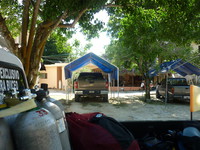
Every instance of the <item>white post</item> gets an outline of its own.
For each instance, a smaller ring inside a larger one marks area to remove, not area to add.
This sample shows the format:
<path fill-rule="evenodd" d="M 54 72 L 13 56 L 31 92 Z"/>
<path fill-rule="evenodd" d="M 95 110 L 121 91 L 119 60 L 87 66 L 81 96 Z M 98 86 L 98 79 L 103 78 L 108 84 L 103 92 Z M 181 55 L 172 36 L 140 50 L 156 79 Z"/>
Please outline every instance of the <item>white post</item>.
<path fill-rule="evenodd" d="M 66 84 L 65 87 L 66 87 L 65 91 L 66 89 L 66 104 L 68 104 L 67 91 L 68 87 L 67 89 L 68 83 L 67 81 L 68 79 L 65 80 Z"/>
<path fill-rule="evenodd" d="M 166 74 L 166 84 L 165 97 L 165 105 L 167 103 L 168 97 L 168 71 Z"/>
<path fill-rule="evenodd" d="M 115 80 L 112 80 L 112 84 L 114 88 L 115 85 Z M 113 92 L 113 97 L 115 97 L 115 92 Z"/>
<path fill-rule="evenodd" d="M 109 96 L 111 93 L 111 86 L 110 81 L 111 83 L 110 78 L 110 73 L 108 73 L 108 79 L 109 91 Z M 111 95 L 111 97 L 112 97 L 112 96 Z"/>
<path fill-rule="evenodd" d="M 117 75 L 118 73 L 117 80 L 117 87 L 118 97 L 118 101 L 119 99 L 119 70 L 118 68 Z"/>

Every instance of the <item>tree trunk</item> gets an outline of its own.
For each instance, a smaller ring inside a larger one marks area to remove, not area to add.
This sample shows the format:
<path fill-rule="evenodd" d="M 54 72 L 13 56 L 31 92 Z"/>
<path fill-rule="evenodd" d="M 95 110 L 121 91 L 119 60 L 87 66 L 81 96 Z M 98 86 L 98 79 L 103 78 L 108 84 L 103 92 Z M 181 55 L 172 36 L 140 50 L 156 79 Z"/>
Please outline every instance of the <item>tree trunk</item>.
<path fill-rule="evenodd" d="M 19 57 L 19 58 L 22 62 L 26 73 L 28 83 L 30 88 L 33 88 L 36 82 L 39 70 L 39 69 L 41 58 L 43 54 L 45 44 L 50 34 L 55 28 L 60 27 L 69 28 L 73 28 L 77 22 L 80 20 L 81 16 L 89 9 L 86 7 L 79 11 L 72 12 L 69 14 L 67 13 L 71 12 L 67 9 L 63 12 L 62 12 L 60 16 L 53 20 L 47 20 L 38 25 L 37 22 L 40 4 L 42 0 L 38 0 L 34 3 L 33 9 L 30 9 L 31 4 L 30 2 L 32 1 L 28 0 L 27 1 L 23 1 L 24 6 L 22 23 L 21 46 L 22 47 L 18 48 L 18 44 L 16 44 L 14 39 L 8 29 L 6 25 L 5 21 L 0 12 L 0 33 L 4 38 L 6 42 L 6 47 L 12 52 Z M 68 17 L 71 18 L 70 15 L 74 16 L 75 13 L 77 15 L 76 16 L 71 24 L 62 24 L 62 21 Z M 32 11 L 32 15 L 28 14 Z"/>
<path fill-rule="evenodd" d="M 146 62 L 141 56 L 141 58 L 137 63 L 139 67 L 140 72 L 144 73 L 143 74 L 143 75 L 145 82 L 145 100 L 143 101 L 147 102 L 145 101 L 150 100 L 150 78 L 148 74 L 149 72 L 148 68 L 149 70 L 148 62 Z"/>
<path fill-rule="evenodd" d="M 4 45 L 9 51 L 13 53 L 20 58 L 21 58 L 21 56 L 18 50 L 18 44 L 16 44 L 14 39 L 11 34 L 7 26 L 6 25 L 5 18 L 3 18 L 3 17 L 0 12 L 0 33 L 4 40 L 5 40 L 5 44 Z"/>
<path fill-rule="evenodd" d="M 43 54 L 45 44 L 48 37 L 51 32 L 52 29 L 48 28 L 43 28 L 40 26 L 39 26 L 36 33 L 32 49 L 30 60 L 30 64 L 29 69 L 27 73 L 27 77 L 28 83 L 31 89 L 32 88 L 33 88 L 37 80 L 37 79 L 39 72 L 39 65 L 40 67 L 41 58 Z M 26 65 L 25 63 L 24 65 Z"/>
<path fill-rule="evenodd" d="M 145 88 L 146 86 L 145 91 L 145 101 L 152 99 L 150 97 L 150 79 L 148 75 L 146 76 L 145 77 Z"/>

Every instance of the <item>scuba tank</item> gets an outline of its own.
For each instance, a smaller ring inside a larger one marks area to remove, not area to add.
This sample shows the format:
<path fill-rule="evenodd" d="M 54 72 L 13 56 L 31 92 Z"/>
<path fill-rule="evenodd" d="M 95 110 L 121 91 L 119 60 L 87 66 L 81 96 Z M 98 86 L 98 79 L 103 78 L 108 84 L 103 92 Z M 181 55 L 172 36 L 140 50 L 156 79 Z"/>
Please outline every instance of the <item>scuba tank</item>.
<path fill-rule="evenodd" d="M 68 126 L 66 120 L 65 112 L 64 107 L 60 101 L 54 99 L 49 96 L 48 85 L 49 84 L 42 83 L 41 86 L 41 88 L 45 91 L 47 96 L 46 97 L 47 101 L 51 102 L 57 105 L 61 110 L 63 114 L 63 116 L 67 126 Z"/>
<path fill-rule="evenodd" d="M 36 92 L 37 96 L 36 98 L 36 102 L 38 106 L 39 107 L 47 109 L 48 111 L 52 113 L 52 114 L 56 120 L 58 132 L 59 132 L 60 139 L 62 146 L 63 150 L 71 150 L 70 141 L 69 143 L 69 138 L 68 129 L 66 129 L 66 123 L 63 113 L 59 107 L 55 104 L 49 101 L 47 101 L 47 96 L 46 91 L 42 90 L 40 90 Z"/>
<path fill-rule="evenodd" d="M 65 114 L 64 107 L 60 101 L 54 99 L 49 96 L 48 85 L 49 84 L 42 83 L 41 85 L 41 89 L 42 89 L 46 92 L 47 96 L 46 95 L 47 101 L 49 101 L 57 105 L 61 110 L 63 114 L 63 115 L 65 119 Z"/>
<path fill-rule="evenodd" d="M 0 150 L 8 150 L 12 149 L 12 144 L 8 128 L 4 121 L 8 117 L 7 121 L 10 126 L 11 131 L 13 139 L 13 148 L 16 150 L 62 150 L 62 148 L 56 122 L 53 115 L 47 110 L 43 108 L 39 109 L 40 108 L 32 109 L 36 107 L 35 101 L 35 95 L 29 91 L 27 80 L 22 63 L 17 57 L 9 52 L 5 48 L 0 48 L 0 67 L 1 71 L 0 96 L 0 109 L 2 109 L 0 113 Z"/>
<path fill-rule="evenodd" d="M 12 127 L 13 134 L 15 141 L 16 146 L 15 144 L 17 150 L 56 150 L 62 150 L 62 146 L 60 140 L 58 131 L 56 121 L 51 113 L 47 110 L 43 108 L 37 109 L 39 108 L 27 112 L 23 112 L 19 114 L 18 115 L 15 119 L 15 123 Z"/>
<path fill-rule="evenodd" d="M 14 150 L 13 145 L 13 141 L 11 135 L 10 130 L 8 125 L 4 119 L 5 118 L 0 118 L 0 150 Z"/>
<path fill-rule="evenodd" d="M 65 122 L 66 121 L 65 110 L 64 112 L 64 107 L 60 101 L 59 100 L 55 100 L 55 99 L 48 96 L 47 99 L 47 101 L 51 102 L 58 106 L 62 112 Z"/>

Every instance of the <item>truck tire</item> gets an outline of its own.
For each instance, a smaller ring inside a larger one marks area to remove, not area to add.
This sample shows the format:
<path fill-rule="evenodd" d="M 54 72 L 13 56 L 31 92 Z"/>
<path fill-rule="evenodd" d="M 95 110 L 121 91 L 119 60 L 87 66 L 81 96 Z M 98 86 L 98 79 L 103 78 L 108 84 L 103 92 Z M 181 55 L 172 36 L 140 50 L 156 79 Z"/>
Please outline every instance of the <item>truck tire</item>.
<path fill-rule="evenodd" d="M 106 94 L 107 95 L 103 95 L 103 102 L 108 102 L 108 95 Z"/>
<path fill-rule="evenodd" d="M 80 96 L 79 95 L 75 95 L 75 102 L 80 102 Z"/>
<path fill-rule="evenodd" d="M 156 90 L 156 98 L 160 99 L 161 97 L 161 95 L 160 95 L 158 90 Z"/>

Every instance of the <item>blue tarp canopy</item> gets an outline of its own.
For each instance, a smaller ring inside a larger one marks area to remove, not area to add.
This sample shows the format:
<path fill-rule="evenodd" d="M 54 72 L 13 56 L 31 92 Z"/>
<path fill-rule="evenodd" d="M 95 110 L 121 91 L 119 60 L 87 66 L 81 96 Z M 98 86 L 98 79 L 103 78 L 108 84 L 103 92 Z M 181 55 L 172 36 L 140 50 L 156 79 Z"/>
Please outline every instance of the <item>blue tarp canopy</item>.
<path fill-rule="evenodd" d="M 77 59 L 69 64 L 65 66 L 64 71 L 65 69 L 65 79 L 71 78 L 72 76 L 72 72 L 91 63 L 95 65 L 100 68 L 103 72 L 108 73 L 112 74 L 111 75 L 111 79 L 115 79 L 118 80 L 118 68 L 115 66 L 111 64 L 105 60 L 101 58 L 93 53 L 89 53 L 87 54 L 82 57 L 78 59 Z"/>
<path fill-rule="evenodd" d="M 174 60 L 169 62 L 165 62 L 161 64 L 159 69 L 154 69 L 150 70 L 150 73 L 149 73 L 151 77 L 154 76 L 155 76 L 159 73 L 165 73 L 169 71 L 170 70 L 172 70 L 183 76 L 189 75 L 193 75 L 194 74 L 198 76 L 200 75 L 200 69 L 191 64 L 187 62 L 184 62 L 180 59 L 176 59 L 178 60 Z"/>

